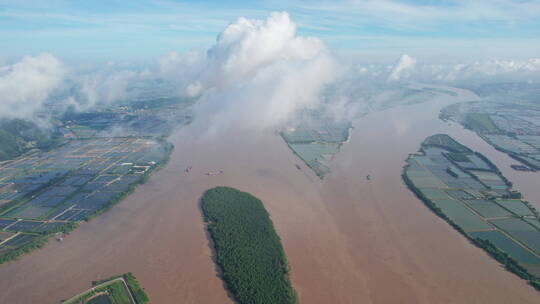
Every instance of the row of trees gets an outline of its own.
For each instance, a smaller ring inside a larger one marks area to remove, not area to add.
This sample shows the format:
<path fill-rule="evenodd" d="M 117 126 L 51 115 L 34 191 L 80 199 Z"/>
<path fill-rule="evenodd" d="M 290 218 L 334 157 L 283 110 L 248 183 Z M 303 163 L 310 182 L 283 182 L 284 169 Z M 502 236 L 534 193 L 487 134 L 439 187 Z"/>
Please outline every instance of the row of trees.
<path fill-rule="evenodd" d="M 208 190 L 202 197 L 202 208 L 209 233 L 214 243 L 216 254 L 216 260 L 222 271 L 222 276 L 229 290 L 239 303 L 278 303 L 282 304 L 297 303 L 296 294 L 291 285 L 288 275 L 288 264 L 279 238 L 275 231 L 271 220 L 261 201 L 250 194 L 229 187 L 218 187 Z"/>
<path fill-rule="evenodd" d="M 16 259 L 20 256 L 36 249 L 43 247 L 47 241 L 47 238 L 42 236 L 37 236 L 27 243 L 15 249 L 8 250 L 0 254 L 0 264 Z"/>

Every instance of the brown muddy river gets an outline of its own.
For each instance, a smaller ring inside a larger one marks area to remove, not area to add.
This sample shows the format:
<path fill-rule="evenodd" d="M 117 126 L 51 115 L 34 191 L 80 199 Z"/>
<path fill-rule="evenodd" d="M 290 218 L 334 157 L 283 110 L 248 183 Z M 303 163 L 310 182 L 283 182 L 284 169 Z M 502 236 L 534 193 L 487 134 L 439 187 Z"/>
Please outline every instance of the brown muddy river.
<path fill-rule="evenodd" d="M 425 137 L 440 132 L 448 133 L 459 141 L 488 156 L 529 200 L 539 206 L 540 190 L 533 186 L 539 175 L 513 171 L 507 166 L 515 162 L 483 142 L 474 134 L 454 124 L 450 126 L 436 118 L 442 105 L 473 97 L 461 91 L 460 96 L 439 98 L 428 103 L 399 107 L 367 115 L 355 122 L 352 140 L 346 144 L 330 165 L 333 172 L 322 182 L 299 161 L 275 132 L 253 132 L 233 130 L 215 137 L 201 136 L 201 130 L 195 125 L 181 129 L 170 138 L 176 147 L 169 164 L 129 197 L 104 215 L 84 224 L 61 243 L 52 241 L 44 248 L 0 267 L 0 303 L 56 303 L 89 287 L 91 281 L 130 271 L 134 273 L 155 304 L 186 303 L 232 303 L 215 271 L 199 208 L 199 198 L 206 189 L 218 185 L 232 186 L 251 193 L 263 200 L 282 239 L 291 267 L 292 281 L 303 303 L 538 303 L 539 294 L 520 279 L 508 272 L 431 212 L 402 184 L 400 173 L 407 155 L 416 151 Z M 208 177 L 204 173 L 214 170 L 224 170 L 224 174 Z M 185 166 L 194 166 L 190 175 L 184 172 Z M 301 164 L 302 170 L 296 169 L 295 164 Z M 373 180 L 365 180 L 368 173 Z"/>

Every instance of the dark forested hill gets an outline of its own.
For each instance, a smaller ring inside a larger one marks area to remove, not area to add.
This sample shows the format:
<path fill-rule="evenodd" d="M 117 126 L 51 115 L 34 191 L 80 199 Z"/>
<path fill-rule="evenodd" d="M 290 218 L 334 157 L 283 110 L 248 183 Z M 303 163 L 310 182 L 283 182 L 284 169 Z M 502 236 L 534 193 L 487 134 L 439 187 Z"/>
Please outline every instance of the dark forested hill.
<path fill-rule="evenodd" d="M 60 136 L 50 129 L 41 128 L 32 122 L 18 119 L 10 119 L 8 120 L 0 120 L 0 161 L 10 159 L 18 156 L 34 148 L 45 150 L 49 149 L 59 144 L 61 140 Z"/>

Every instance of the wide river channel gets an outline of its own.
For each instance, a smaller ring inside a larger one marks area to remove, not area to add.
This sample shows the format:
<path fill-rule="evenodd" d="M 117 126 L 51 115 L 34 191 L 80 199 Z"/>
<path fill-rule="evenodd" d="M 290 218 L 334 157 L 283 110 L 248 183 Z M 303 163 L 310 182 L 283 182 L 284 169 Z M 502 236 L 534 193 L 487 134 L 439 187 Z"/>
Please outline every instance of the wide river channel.
<path fill-rule="evenodd" d="M 196 123 L 178 130 L 169 138 L 176 146 L 169 163 L 126 199 L 101 216 L 83 224 L 62 242 L 51 241 L 43 248 L 12 262 L 0 266 L 0 303 L 56 303 L 90 287 L 91 281 L 132 271 L 148 293 L 153 303 L 165 304 L 188 303 L 220 304 L 232 303 L 216 271 L 200 211 L 199 200 L 205 189 L 220 185 L 231 186 L 251 193 L 264 201 L 283 243 L 291 268 L 292 281 L 302 303 L 539 303 L 539 293 L 516 276 L 507 271 L 429 210 L 404 185 L 400 177 L 407 154 L 416 152 L 426 136 L 446 132 L 462 143 L 490 158 L 528 199 L 540 209 L 539 173 L 516 172 L 508 167 L 516 162 L 485 143 L 475 134 L 454 123 L 449 124 L 438 119 L 439 110 L 447 104 L 475 99 L 468 91 L 455 90 L 459 96 L 442 95 L 428 102 L 373 112 L 354 121 L 352 137 L 330 164 L 332 171 L 322 182 L 291 152 L 283 141 L 273 130 L 265 131 L 226 130 L 215 136 L 205 136 L 204 127 Z M 214 170 L 224 170 L 222 175 L 208 176 L 203 173 Z M 183 172 L 188 165 L 194 167 L 190 174 Z M 302 165 L 299 171 L 294 164 Z"/>

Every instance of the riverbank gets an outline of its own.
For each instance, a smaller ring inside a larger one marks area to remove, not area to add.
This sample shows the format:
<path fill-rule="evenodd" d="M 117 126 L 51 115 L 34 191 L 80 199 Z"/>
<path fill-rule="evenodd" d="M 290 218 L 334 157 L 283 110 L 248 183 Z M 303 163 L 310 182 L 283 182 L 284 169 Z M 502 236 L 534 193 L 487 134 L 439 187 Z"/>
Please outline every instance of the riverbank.
<path fill-rule="evenodd" d="M 49 303 L 41 299 L 64 299 L 85 289 L 84 283 L 132 270 L 154 303 L 231 303 L 214 267 L 199 207 L 199 200 L 204 191 L 215 186 L 230 186 L 249 192 L 264 202 L 280 237 L 291 268 L 291 281 L 299 296 L 300 303 L 316 304 L 321 303 L 470 303 L 472 298 L 479 303 L 537 303 L 538 293 L 523 281 L 507 271 L 430 212 L 406 187 L 401 179 L 402 166 L 409 153 L 415 152 L 424 138 L 434 133 L 446 133 L 492 160 L 531 204 L 540 190 L 537 185 L 526 192 L 520 179 L 506 172 L 504 155 L 485 143 L 473 133 L 456 124 L 448 125 L 437 118 L 440 108 L 449 103 L 471 100 L 475 96 L 457 89 L 458 96 L 443 96 L 426 103 L 400 107 L 369 114 L 353 122 L 354 132 L 350 142 L 342 146 L 330 164 L 332 172 L 321 181 L 311 170 L 299 170 L 294 166 L 300 161 L 274 131 L 223 130 L 218 136 L 207 136 L 205 125 L 194 123 L 175 132 L 169 139 L 176 146 L 168 164 L 131 195 L 108 212 L 75 230 L 64 242 L 51 244 L 21 260 L 0 266 L 0 277 L 11 279 L 0 281 L 0 303 Z M 223 169 L 223 174 L 208 177 L 204 173 Z M 183 172 L 192 165 L 191 173 Z"/>

